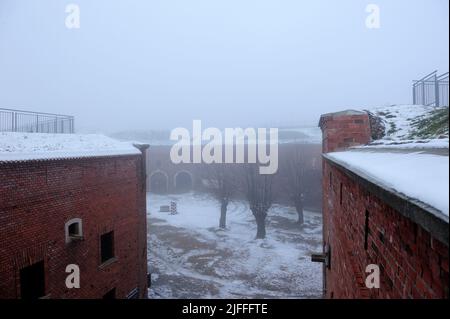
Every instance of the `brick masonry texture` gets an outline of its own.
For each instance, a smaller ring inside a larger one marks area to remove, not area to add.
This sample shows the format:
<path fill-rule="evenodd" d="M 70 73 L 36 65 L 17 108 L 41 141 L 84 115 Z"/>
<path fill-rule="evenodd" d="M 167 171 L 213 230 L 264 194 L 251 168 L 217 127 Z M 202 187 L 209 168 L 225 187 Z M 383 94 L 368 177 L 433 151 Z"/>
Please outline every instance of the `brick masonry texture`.
<path fill-rule="evenodd" d="M 140 298 L 146 297 L 147 250 L 146 245 L 146 220 L 145 157 L 137 155 L 129 156 L 103 157 L 96 158 L 0 163 L 0 298 L 20 298 L 20 269 L 43 260 L 45 267 L 45 291 L 49 298 L 99 298 L 115 287 L 117 298 L 124 298 L 135 288 L 139 288 Z M 115 259 L 100 266 L 100 235 L 114 230 L 114 245 Z M 72 218 L 82 218 L 83 240 L 65 243 L 65 223 Z M 68 264 L 77 264 L 80 269 L 80 289 L 69 289 L 64 285 L 68 274 L 64 271 Z"/>
<path fill-rule="evenodd" d="M 429 233 L 413 222 L 396 211 L 373 195 L 328 161 L 324 161 L 324 177 L 323 181 L 324 193 L 324 243 L 331 246 L 331 267 L 326 272 L 326 297 L 331 298 L 449 298 L 449 271 L 448 260 L 449 256 L 448 247 L 432 237 Z M 365 269 L 368 264 L 377 264 L 380 268 L 380 289 L 367 289 L 365 285 L 366 276 Z M 367 248 L 365 250 L 365 228 L 366 210 L 368 214 L 368 225 Z"/>
<path fill-rule="evenodd" d="M 329 245 L 331 253 L 330 269 L 326 268 L 326 286 L 325 297 L 330 298 L 449 298 L 449 251 L 447 245 L 435 239 L 431 234 L 371 193 L 369 189 L 347 174 L 342 169 L 328 160 L 323 160 L 323 227 L 324 245 Z M 350 146 L 344 140 L 356 134 L 355 141 L 363 141 L 371 137 L 361 134 L 367 130 L 350 125 L 347 117 L 337 117 L 324 125 L 324 152 L 330 152 Z M 366 276 L 365 269 L 368 264 L 377 264 L 380 268 L 380 289 L 367 289 L 365 283 Z M 366 229 L 366 214 L 368 223 Z M 367 123 L 364 118 L 362 124 Z"/>
<path fill-rule="evenodd" d="M 364 144 L 370 143 L 371 135 L 369 117 L 367 113 L 354 115 L 346 115 L 334 116 L 332 115 L 321 118 L 321 126 L 323 134 L 323 153 L 334 151 L 344 150 L 349 147 Z"/>

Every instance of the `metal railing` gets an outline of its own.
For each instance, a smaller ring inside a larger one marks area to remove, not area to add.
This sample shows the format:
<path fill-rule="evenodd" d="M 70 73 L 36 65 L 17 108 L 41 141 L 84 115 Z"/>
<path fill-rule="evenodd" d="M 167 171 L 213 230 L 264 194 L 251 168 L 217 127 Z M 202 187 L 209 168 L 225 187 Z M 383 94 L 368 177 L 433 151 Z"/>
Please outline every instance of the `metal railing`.
<path fill-rule="evenodd" d="M 438 76 L 436 70 L 421 79 L 413 81 L 413 104 L 419 104 L 429 106 L 449 106 L 449 72 L 445 73 Z"/>
<path fill-rule="evenodd" d="M 0 108 L 0 132 L 16 132 L 39 133 L 74 133 L 74 116 L 55 114 L 25 111 Z"/>

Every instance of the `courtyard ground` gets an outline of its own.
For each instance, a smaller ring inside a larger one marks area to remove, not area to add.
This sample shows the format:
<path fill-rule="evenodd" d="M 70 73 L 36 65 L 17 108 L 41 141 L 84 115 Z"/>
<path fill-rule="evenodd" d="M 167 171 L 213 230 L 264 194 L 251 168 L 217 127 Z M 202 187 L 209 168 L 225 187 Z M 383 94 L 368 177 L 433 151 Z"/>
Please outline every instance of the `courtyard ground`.
<path fill-rule="evenodd" d="M 223 230 L 218 227 L 220 210 L 217 202 L 212 198 L 203 194 L 187 194 L 167 196 L 148 194 L 148 267 L 152 277 L 152 285 L 149 291 L 149 298 L 320 298 L 322 293 L 322 265 L 310 261 L 310 253 L 322 251 L 322 218 L 320 213 L 305 212 L 305 223 L 301 228 L 296 222 L 295 208 L 275 205 L 270 209 L 267 219 L 267 235 L 265 240 L 255 240 L 256 226 L 253 216 L 245 202 L 238 201 L 230 203 L 227 216 L 227 229 Z M 171 200 L 177 202 L 179 214 L 173 215 L 159 211 L 160 205 L 169 205 Z"/>

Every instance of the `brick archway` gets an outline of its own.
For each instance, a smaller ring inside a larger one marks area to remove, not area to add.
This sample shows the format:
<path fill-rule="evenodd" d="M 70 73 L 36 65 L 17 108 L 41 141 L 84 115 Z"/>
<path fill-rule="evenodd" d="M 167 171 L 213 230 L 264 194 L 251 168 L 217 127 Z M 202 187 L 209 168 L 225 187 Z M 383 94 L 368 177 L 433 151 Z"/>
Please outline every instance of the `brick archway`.
<path fill-rule="evenodd" d="M 191 172 L 184 170 L 177 172 L 174 176 L 174 187 L 175 191 L 180 193 L 185 192 L 192 190 L 193 186 L 193 177 Z"/>
<path fill-rule="evenodd" d="M 157 171 L 152 172 L 149 179 L 150 181 L 150 192 L 158 194 L 163 194 L 168 193 L 168 183 L 169 179 L 167 173 L 163 171 L 159 170 L 155 170 Z"/>

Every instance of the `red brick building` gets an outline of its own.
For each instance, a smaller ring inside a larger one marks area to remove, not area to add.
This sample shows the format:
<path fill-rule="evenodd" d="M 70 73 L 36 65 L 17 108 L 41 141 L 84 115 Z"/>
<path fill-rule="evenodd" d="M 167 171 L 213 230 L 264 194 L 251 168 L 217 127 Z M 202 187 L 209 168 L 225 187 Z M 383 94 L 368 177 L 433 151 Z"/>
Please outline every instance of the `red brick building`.
<path fill-rule="evenodd" d="M 326 298 L 448 298 L 449 292 L 448 237 L 449 233 L 448 214 L 448 150 L 422 150 L 422 154 L 417 154 L 417 149 L 371 148 L 349 148 L 356 145 L 368 143 L 371 139 L 369 120 L 367 112 L 351 111 L 338 112 L 321 116 L 319 124 L 323 132 L 323 189 L 324 282 L 324 290 Z M 366 267 L 371 264 L 378 265 L 380 272 L 380 288 L 369 288 L 366 284 L 366 278 L 372 272 L 366 272 Z M 399 182 L 397 176 L 404 177 L 414 188 Z M 436 183 L 430 193 L 428 179 Z M 437 165 L 443 168 L 440 175 L 435 174 Z M 439 200 L 428 200 L 428 194 L 435 197 Z M 424 165 L 421 163 L 436 163 L 436 165 Z M 440 206 L 439 196 L 445 204 Z M 411 193 L 417 189 L 417 196 Z"/>
<path fill-rule="evenodd" d="M 145 298 L 147 294 L 146 175 L 146 146 L 140 146 L 140 150 L 130 145 L 117 147 L 110 139 L 103 139 L 98 143 L 90 143 L 96 137 L 61 134 L 52 138 L 41 134 L 8 133 L 0 138 L 11 139 L 11 153 L 3 149 L 0 155 L 0 298 Z M 66 287 L 66 278 L 71 274 L 66 272 L 66 267 L 72 264 L 79 266 L 80 288 L 70 288 Z M 42 137 L 47 145 L 43 149 L 37 141 L 29 143 L 40 149 L 39 153 L 29 147 L 18 148 L 17 138 L 36 140 Z"/>

